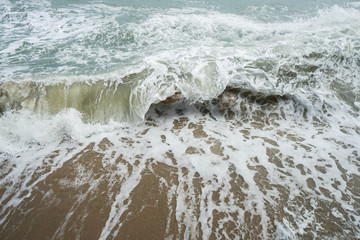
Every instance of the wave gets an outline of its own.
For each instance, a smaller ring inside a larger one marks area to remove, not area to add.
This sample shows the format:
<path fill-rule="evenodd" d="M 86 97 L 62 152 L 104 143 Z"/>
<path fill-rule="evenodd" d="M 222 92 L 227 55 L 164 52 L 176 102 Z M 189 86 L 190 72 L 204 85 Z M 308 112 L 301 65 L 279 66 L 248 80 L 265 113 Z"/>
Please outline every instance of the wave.
<path fill-rule="evenodd" d="M 4 7 L 1 16 L 1 27 L 6 30 L 5 35 L 14 35 L 13 39 L 2 38 L 5 44 L 0 53 L 1 66 L 0 71 L 0 111 L 27 109 L 31 111 L 54 114 L 68 108 L 77 109 L 87 120 L 105 122 L 113 119 L 122 122 L 141 122 L 151 105 L 162 101 L 178 92 L 190 102 L 203 102 L 218 98 L 227 88 L 242 89 L 271 96 L 294 96 L 310 108 L 317 102 L 325 102 L 332 107 L 345 106 L 346 111 L 358 116 L 360 107 L 360 73 L 359 10 L 354 7 L 334 6 L 321 9 L 309 16 L 292 15 L 291 19 L 265 22 L 256 18 L 252 15 L 256 9 L 242 15 L 197 8 L 176 9 L 117 7 L 113 10 L 105 4 L 83 5 L 76 9 L 71 5 L 52 10 L 51 4 L 45 4 L 39 11 L 31 4 L 24 9 L 13 12 L 12 7 Z M 107 12 L 103 18 L 99 18 L 99 12 Z M 322 108 L 320 103 L 315 108 Z M 41 1 L 33 4 L 41 5 Z"/>
<path fill-rule="evenodd" d="M 213 115 L 219 115 L 227 117 L 249 118 L 259 110 L 263 114 L 274 114 L 283 116 L 297 112 L 302 112 L 304 116 L 307 111 L 314 113 L 315 103 L 320 104 L 324 102 L 315 95 L 305 100 L 295 95 L 289 94 L 277 94 L 270 91 L 261 92 L 250 89 L 228 86 L 221 92 L 206 96 L 192 96 L 179 90 L 175 85 L 170 84 L 148 92 L 142 92 L 143 88 L 137 86 L 132 89 L 130 83 L 117 83 L 109 81 L 99 80 L 93 83 L 75 82 L 70 84 L 62 83 L 47 85 L 43 83 L 29 82 L 9 82 L 0 84 L 0 109 L 2 114 L 15 111 L 28 111 L 46 115 L 55 115 L 67 109 L 74 109 L 81 114 L 83 122 L 104 123 L 111 121 L 115 121 L 133 124 L 144 120 L 157 108 L 168 108 L 167 114 L 177 113 L 179 107 L 184 111 L 188 111 L 193 108 Z M 287 112 L 281 110 L 285 105 L 291 105 L 292 111 L 288 107 Z"/>
<path fill-rule="evenodd" d="M 158 126 L 163 121 L 169 121 L 179 119 L 197 116 L 204 119 L 234 122 L 245 124 L 252 124 L 257 128 L 266 128 L 270 126 L 276 126 L 287 121 L 298 122 L 312 122 L 314 116 L 319 124 L 326 126 L 327 122 L 322 115 L 319 115 L 305 103 L 290 94 L 280 95 L 257 92 L 246 89 L 227 87 L 221 94 L 208 100 L 193 101 L 185 97 L 179 91 L 171 95 L 164 95 L 161 101 L 149 103 L 149 107 L 143 108 L 144 116 L 135 119 L 130 110 L 129 96 L 120 95 L 120 85 L 109 84 L 106 88 L 103 81 L 99 81 L 91 85 L 79 83 L 74 83 L 68 86 L 61 84 L 48 86 L 31 83 L 13 83 L 6 85 L 19 98 L 6 103 L 14 108 L 3 111 L 0 120 L 0 154 L 14 156 L 21 152 L 39 149 L 62 143 L 76 144 L 92 141 L 92 136 L 106 136 L 112 132 L 127 129 L 136 129 L 136 125 Z M 4 108 L 4 96 L 9 98 L 9 92 L 4 93 L 4 85 L 1 85 L 2 93 L 0 97 L 0 106 Z M 58 107 L 62 104 L 68 104 L 68 107 Z M 93 99 L 96 105 L 92 103 L 89 99 Z M 14 89 L 22 89 L 22 91 L 14 91 Z M 44 95 L 35 95 L 40 93 Z"/>
<path fill-rule="evenodd" d="M 315 118 L 324 124 L 332 122 L 358 121 L 360 112 L 360 74 L 359 9 L 335 6 L 319 10 L 315 16 L 302 18 L 298 16 L 282 21 L 265 22 L 248 15 L 242 16 L 210 10 L 189 8 L 168 10 L 121 7 L 111 10 L 107 6 L 95 5 L 76 9 L 66 8 L 45 15 L 69 33 L 61 40 L 54 29 L 47 31 L 46 21 L 41 22 L 38 18 L 32 18 L 36 36 L 23 38 L 29 26 L 22 25 L 16 29 L 17 38 L 1 50 L 0 87 L 0 119 L 5 127 L 3 141 L 7 142 L 11 135 L 14 143 L 22 138 L 26 142 L 42 143 L 39 133 L 19 133 L 11 132 L 22 127 L 11 125 L 15 118 L 23 119 L 20 125 L 43 123 L 48 126 L 48 133 L 58 132 L 56 139 L 71 138 L 75 139 L 90 135 L 91 131 L 80 134 L 71 127 L 73 119 L 85 129 L 92 125 L 112 123 L 123 124 L 136 124 L 167 116 L 176 115 L 191 111 L 213 118 L 222 117 L 244 121 L 260 120 L 264 122 L 291 119 L 302 121 L 311 121 Z M 12 14 L 6 26 L 7 36 L 12 30 L 23 18 L 41 16 L 33 14 Z M 89 17 L 93 27 L 85 29 L 80 15 L 87 16 L 87 12 L 92 12 L 96 18 Z M 109 14 L 100 20 L 94 6 L 109 10 Z M 71 11 L 77 12 L 79 17 L 71 23 Z M 6 20 L 8 8 L 2 16 L 2 21 Z M 51 49 L 55 49 L 57 53 L 52 55 Z M 49 124 L 53 120 L 58 126 Z M 129 19 L 133 15 L 140 17 Z M 9 148 L 3 152 L 12 152 Z M 63 119 L 66 125 L 60 124 Z M 87 51 L 81 50 L 88 47 Z"/>
<path fill-rule="evenodd" d="M 241 238 L 251 237 L 275 238 L 358 237 L 360 217 L 358 205 L 360 120 L 360 16 L 358 6 L 352 4 L 306 11 L 313 7 L 314 1 L 299 2 L 292 9 L 290 1 L 277 1 L 277 7 L 263 6 L 264 2 L 240 3 L 248 8 L 229 10 L 225 8 L 193 8 L 192 2 L 198 6 L 209 4 L 203 1 L 185 1 L 186 7 L 167 7 L 185 2 L 171 1 L 161 8 L 162 1 L 147 1 L 142 7 L 123 7 L 124 2 L 113 1 L 114 5 L 80 2 L 35 0 L 0 3 L 0 29 L 4 31 L 0 38 L 0 170 L 2 189 L 0 223 L 4 230 L 0 234 L 10 236 L 27 231 L 28 235 L 40 233 L 36 227 L 29 230 L 29 222 L 38 227 L 60 207 L 65 209 L 47 232 L 57 238 L 70 234 L 88 235 L 99 206 L 103 206 L 101 220 L 97 221 L 97 235 L 102 239 L 126 234 L 127 225 L 138 227 L 139 219 L 151 212 L 158 212 L 165 236 L 196 236 L 200 238 Z M 139 212 L 135 218 L 128 219 L 129 213 Z M 73 232 L 72 222 L 81 224 Z M 232 4 L 233 0 L 219 4 Z"/>
<path fill-rule="evenodd" d="M 360 95 L 360 83 L 357 78 L 360 74 L 360 59 L 355 48 L 339 50 L 335 47 L 327 51 L 312 51 L 302 55 L 286 56 L 279 55 L 271 56 L 259 56 L 252 59 L 244 57 L 239 54 L 232 54 L 228 56 L 224 53 L 215 56 L 201 52 L 174 54 L 170 59 L 168 54 L 149 57 L 136 66 L 132 66 L 111 72 L 97 75 L 61 76 L 22 79 L 11 81 L 0 82 L 0 112 L 25 109 L 35 112 L 49 114 L 55 114 L 69 108 L 73 108 L 82 113 L 84 121 L 106 122 L 111 119 L 121 122 L 141 122 L 151 105 L 158 103 L 181 93 L 181 97 L 192 103 L 210 101 L 220 98 L 230 89 L 241 89 L 241 93 L 250 91 L 252 96 L 258 96 L 262 99 L 273 96 L 283 97 L 291 96 L 308 109 L 317 109 L 321 114 L 324 102 L 336 110 L 342 108 L 351 115 L 359 116 Z"/>

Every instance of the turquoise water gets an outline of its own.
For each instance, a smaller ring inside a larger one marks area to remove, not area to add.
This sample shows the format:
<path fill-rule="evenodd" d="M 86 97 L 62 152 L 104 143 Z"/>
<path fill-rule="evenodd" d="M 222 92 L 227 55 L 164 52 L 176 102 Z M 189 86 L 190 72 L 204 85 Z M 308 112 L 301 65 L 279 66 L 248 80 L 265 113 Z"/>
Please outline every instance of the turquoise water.
<path fill-rule="evenodd" d="M 213 44 L 223 47 L 240 42 L 255 41 L 265 33 L 260 32 L 258 38 L 246 39 L 247 33 L 256 32 L 257 25 L 270 24 L 280 24 L 305 21 L 319 15 L 319 11 L 329 11 L 334 5 L 346 9 L 353 9 L 351 2 L 335 1 L 269 1 L 224 1 L 220 2 L 216 1 L 103 1 L 52 1 L 48 2 L 38 1 L 5 1 L 1 6 L 1 26 L 3 33 L 1 37 L 1 81 L 28 76 L 52 76 L 57 74 L 88 75 L 107 72 L 142 61 L 144 57 L 171 50 L 186 47 L 189 43 L 187 38 L 191 39 L 191 47 Z M 213 21 L 222 14 L 231 17 L 243 18 L 248 22 L 218 22 L 219 26 Z M 193 15 L 203 18 L 197 29 L 191 23 L 187 26 L 177 22 L 182 19 L 190 21 Z M 221 34 L 228 34 L 233 31 L 237 31 L 238 35 L 232 35 L 225 39 L 219 39 Z M 276 28 L 271 30 L 276 33 Z"/>

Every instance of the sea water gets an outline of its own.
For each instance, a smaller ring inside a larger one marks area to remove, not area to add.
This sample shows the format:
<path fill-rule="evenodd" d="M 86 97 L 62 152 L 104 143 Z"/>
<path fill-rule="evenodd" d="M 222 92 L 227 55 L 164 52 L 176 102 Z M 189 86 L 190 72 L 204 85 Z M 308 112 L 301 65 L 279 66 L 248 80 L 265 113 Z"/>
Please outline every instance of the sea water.
<path fill-rule="evenodd" d="M 232 0 L 116 1 L 75 1 L 55 0 L 14 1 L 0 0 L 0 239 L 298 239 L 360 239 L 360 1 L 236 1 Z"/>

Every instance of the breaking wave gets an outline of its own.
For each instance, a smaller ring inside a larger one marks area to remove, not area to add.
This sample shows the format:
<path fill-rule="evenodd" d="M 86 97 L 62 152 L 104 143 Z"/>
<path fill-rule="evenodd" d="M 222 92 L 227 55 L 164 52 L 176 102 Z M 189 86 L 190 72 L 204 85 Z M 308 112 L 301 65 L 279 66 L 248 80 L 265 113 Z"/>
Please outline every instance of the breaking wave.
<path fill-rule="evenodd" d="M 138 240 L 151 235 L 154 239 L 173 238 L 283 239 L 314 238 L 359 239 L 360 133 L 360 10 L 357 2 L 334 5 L 330 3 L 282 3 L 275 5 L 259 3 L 237 3 L 227 0 L 222 3 L 195 1 L 148 1 L 134 7 L 118 1 L 95 2 L 91 4 L 41 0 L 35 1 L 1 1 L 0 9 L 0 108 L 0 238 L 37 238 L 38 234 L 55 239 L 94 236 L 100 239 L 110 239 L 123 236 Z"/>

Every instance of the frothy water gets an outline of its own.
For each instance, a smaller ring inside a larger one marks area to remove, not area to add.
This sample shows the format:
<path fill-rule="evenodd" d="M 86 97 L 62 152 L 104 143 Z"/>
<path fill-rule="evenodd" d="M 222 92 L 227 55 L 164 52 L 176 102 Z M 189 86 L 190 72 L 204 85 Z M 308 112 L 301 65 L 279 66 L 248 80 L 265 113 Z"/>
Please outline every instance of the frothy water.
<path fill-rule="evenodd" d="M 170 1 L 124 2 L 110 1 L 1 1 L 0 9 L 0 106 L 0 238 L 9 239 L 146 239 L 360 239 L 360 124 L 359 119 L 360 97 L 360 10 L 358 2 L 319 2 L 259 1 L 238 3 L 231 1 Z"/>

